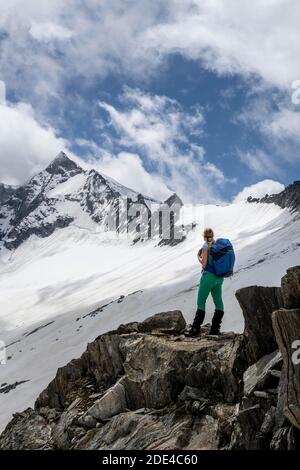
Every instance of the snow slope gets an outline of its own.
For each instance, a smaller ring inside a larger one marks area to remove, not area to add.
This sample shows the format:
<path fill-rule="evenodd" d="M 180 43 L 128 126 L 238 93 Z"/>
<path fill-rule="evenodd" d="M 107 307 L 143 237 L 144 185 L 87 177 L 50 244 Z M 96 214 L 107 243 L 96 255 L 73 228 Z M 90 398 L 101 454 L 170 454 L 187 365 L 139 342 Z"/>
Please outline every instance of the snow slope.
<path fill-rule="evenodd" d="M 8 360 L 6 365 L 0 365 L 0 431 L 4 428 L 14 412 L 20 411 L 33 404 L 36 397 L 55 375 L 57 368 L 78 356 L 85 350 L 86 344 L 100 334 L 115 328 L 120 324 L 143 319 L 154 313 L 174 309 L 181 309 L 189 323 L 192 319 L 195 311 L 195 302 L 200 270 L 196 254 L 202 242 L 201 235 L 204 226 L 213 226 L 218 237 L 226 236 L 233 241 L 237 254 L 236 274 L 224 283 L 224 298 L 226 309 L 223 330 L 243 331 L 242 315 L 234 294 L 237 288 L 254 284 L 267 285 L 279 285 L 281 277 L 289 266 L 300 264 L 300 220 L 298 215 L 272 204 L 242 202 L 222 207 L 216 206 L 186 207 L 182 215 L 184 224 L 196 223 L 194 229 L 188 231 L 185 241 L 174 246 L 158 246 L 156 241 L 134 244 L 124 233 L 118 236 L 102 230 L 85 209 L 73 198 L 65 197 L 80 191 L 90 174 L 73 174 L 65 181 L 59 180 L 48 190 L 47 199 L 55 198 L 55 212 L 72 218 L 73 222 L 62 229 L 58 229 L 45 239 L 33 234 L 15 250 L 1 249 L 0 257 L 0 339 L 6 343 Z M 207 322 L 212 316 L 213 306 L 210 300 L 207 306 Z"/>

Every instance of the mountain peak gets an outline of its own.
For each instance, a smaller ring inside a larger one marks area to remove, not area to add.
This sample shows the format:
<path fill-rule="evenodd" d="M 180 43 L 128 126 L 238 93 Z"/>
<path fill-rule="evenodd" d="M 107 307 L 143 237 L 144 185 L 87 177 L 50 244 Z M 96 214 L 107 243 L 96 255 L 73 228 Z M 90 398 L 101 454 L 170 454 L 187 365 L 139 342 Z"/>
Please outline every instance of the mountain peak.
<path fill-rule="evenodd" d="M 47 172 L 51 174 L 59 174 L 57 173 L 63 174 L 67 172 L 68 173 L 72 173 L 72 177 L 76 174 L 81 173 L 83 170 L 72 160 L 67 156 L 65 152 L 61 151 L 56 157 L 48 166 L 46 169 Z"/>

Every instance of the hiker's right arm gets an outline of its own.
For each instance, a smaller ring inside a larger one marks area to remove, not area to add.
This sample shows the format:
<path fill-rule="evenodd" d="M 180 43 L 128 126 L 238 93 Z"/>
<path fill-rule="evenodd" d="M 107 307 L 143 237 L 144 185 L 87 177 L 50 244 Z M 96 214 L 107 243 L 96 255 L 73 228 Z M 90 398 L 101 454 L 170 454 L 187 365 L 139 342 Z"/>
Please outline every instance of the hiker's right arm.
<path fill-rule="evenodd" d="M 202 253 L 201 263 L 203 267 L 204 269 L 207 265 L 208 261 L 208 251 L 207 251 L 203 249 L 202 252 Z"/>

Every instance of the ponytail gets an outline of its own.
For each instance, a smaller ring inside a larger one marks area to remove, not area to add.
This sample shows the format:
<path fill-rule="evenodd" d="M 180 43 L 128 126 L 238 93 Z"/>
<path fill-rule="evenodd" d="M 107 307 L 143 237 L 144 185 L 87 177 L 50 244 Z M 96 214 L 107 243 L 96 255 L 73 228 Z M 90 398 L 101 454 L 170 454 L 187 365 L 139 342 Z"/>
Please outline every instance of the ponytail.
<path fill-rule="evenodd" d="M 206 228 L 204 231 L 203 235 L 205 240 L 208 243 L 209 247 L 212 243 L 214 238 L 214 233 L 212 229 L 210 228 Z"/>

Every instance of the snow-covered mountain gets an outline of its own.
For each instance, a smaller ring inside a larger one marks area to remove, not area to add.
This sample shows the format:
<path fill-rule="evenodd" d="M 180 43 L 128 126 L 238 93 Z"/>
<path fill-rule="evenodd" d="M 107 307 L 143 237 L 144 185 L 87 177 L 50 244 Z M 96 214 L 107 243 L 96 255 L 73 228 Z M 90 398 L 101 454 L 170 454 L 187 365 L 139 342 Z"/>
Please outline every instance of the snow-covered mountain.
<path fill-rule="evenodd" d="M 213 226 L 218 237 L 226 236 L 233 241 L 237 254 L 236 274 L 224 284 L 225 315 L 223 329 L 238 331 L 243 329 L 242 315 L 234 294 L 237 288 L 253 284 L 278 285 L 288 266 L 299 264 L 300 254 L 299 182 L 294 183 L 279 195 L 261 200 L 253 200 L 222 206 L 183 207 L 176 225 L 181 235 L 180 243 L 172 237 L 169 242 L 160 235 L 143 243 L 135 243 L 147 233 L 148 226 L 140 227 L 138 234 L 131 230 L 117 217 L 118 237 L 109 228 L 107 216 L 117 210 L 129 212 L 134 202 L 138 202 L 150 211 L 155 228 L 161 203 L 127 188 L 93 170 L 85 171 L 64 154 L 60 154 L 48 167 L 30 180 L 26 185 L 15 188 L 0 186 L 0 341 L 6 342 L 7 364 L 0 366 L 0 430 L 9 420 L 13 412 L 32 406 L 35 398 L 54 376 L 58 368 L 83 352 L 87 343 L 103 332 L 113 329 L 122 323 L 143 319 L 156 312 L 181 309 L 187 321 L 191 321 L 194 315 L 197 284 L 200 274 L 196 253 L 202 241 L 201 233 L 204 226 Z M 180 199 L 174 195 L 165 203 L 181 205 Z M 206 320 L 210 320 L 213 309 L 209 301 Z"/>
<path fill-rule="evenodd" d="M 137 202 L 152 210 L 159 206 L 159 202 L 151 198 L 142 195 L 120 184 L 109 178 L 105 177 L 95 170 L 85 171 L 74 162 L 61 152 L 46 169 L 36 175 L 26 184 L 17 188 L 1 185 L 0 190 L 0 250 L 1 245 L 10 250 L 18 247 L 32 235 L 42 238 L 49 236 L 57 229 L 66 227 L 73 223 L 91 225 L 94 221 L 97 225 L 97 229 L 107 230 L 109 226 L 109 218 L 114 213 L 122 214 L 125 210 L 130 213 L 131 206 Z M 126 229 L 121 217 L 118 216 L 117 227 L 120 233 Z"/>

